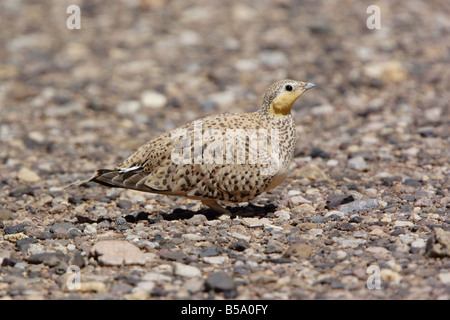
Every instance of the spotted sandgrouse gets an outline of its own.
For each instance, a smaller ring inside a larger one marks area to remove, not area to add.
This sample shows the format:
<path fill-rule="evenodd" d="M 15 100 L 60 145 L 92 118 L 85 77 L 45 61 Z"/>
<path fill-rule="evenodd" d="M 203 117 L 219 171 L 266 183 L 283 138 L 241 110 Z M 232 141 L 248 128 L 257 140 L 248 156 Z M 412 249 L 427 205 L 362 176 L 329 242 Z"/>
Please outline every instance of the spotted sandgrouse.
<path fill-rule="evenodd" d="M 100 169 L 85 183 L 93 181 L 106 186 L 132 189 L 146 192 L 186 197 L 199 200 L 217 212 L 229 214 L 227 210 L 217 203 L 217 200 L 236 203 L 250 201 L 264 192 L 274 188 L 281 184 L 287 176 L 290 163 L 293 157 L 297 137 L 295 125 L 291 113 L 291 108 L 299 96 L 309 89 L 315 87 L 315 84 L 289 80 L 281 80 L 271 85 L 266 92 L 260 110 L 250 113 L 213 115 L 187 124 L 182 127 L 165 133 L 141 146 L 137 151 L 113 169 Z"/>

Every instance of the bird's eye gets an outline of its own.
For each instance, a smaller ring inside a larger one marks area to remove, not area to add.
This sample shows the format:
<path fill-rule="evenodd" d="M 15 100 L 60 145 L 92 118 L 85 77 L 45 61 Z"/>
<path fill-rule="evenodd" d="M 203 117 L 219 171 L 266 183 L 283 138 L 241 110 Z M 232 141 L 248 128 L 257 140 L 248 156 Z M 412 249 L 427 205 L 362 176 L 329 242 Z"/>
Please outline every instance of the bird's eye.
<path fill-rule="evenodd" d="M 286 85 L 285 87 L 286 91 L 292 91 L 293 87 L 290 85 Z"/>

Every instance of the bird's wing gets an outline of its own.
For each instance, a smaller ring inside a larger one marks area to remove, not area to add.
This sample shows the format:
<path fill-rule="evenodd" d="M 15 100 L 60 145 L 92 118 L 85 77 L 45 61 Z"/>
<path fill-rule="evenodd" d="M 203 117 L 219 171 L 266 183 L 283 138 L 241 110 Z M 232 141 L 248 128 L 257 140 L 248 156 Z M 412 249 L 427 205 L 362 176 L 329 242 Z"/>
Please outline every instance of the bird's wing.
<path fill-rule="evenodd" d="M 270 167 L 274 165 L 271 152 L 260 153 L 261 145 L 253 139 L 241 134 L 243 131 L 235 131 L 230 144 L 227 140 L 228 129 L 236 129 L 245 130 L 252 129 L 254 122 L 248 120 L 241 115 L 222 115 L 208 117 L 188 124 L 183 127 L 166 133 L 142 146 L 133 154 L 112 170 L 98 170 L 90 180 L 109 186 L 133 189 L 143 191 L 192 197 L 214 198 L 232 201 L 243 201 L 247 198 L 253 198 L 265 191 L 273 178 L 274 172 Z M 248 155 L 251 153 L 257 156 L 257 162 L 252 164 Z M 194 146 L 200 137 L 203 144 L 198 148 Z M 212 137 L 205 143 L 205 135 L 209 133 Z M 216 154 L 222 158 L 222 163 L 217 163 Z M 213 136 L 217 129 L 220 137 Z M 228 153 L 233 155 L 232 160 L 228 159 Z M 209 162 L 205 159 L 206 155 L 210 155 Z M 243 160 L 238 158 L 244 154 Z M 212 140 L 218 143 L 211 144 Z"/>

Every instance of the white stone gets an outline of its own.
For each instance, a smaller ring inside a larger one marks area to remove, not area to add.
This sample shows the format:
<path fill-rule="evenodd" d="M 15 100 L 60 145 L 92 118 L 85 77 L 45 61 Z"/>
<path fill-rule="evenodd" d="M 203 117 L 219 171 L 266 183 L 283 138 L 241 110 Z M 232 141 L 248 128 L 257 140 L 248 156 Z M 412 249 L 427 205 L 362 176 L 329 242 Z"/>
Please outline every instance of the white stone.
<path fill-rule="evenodd" d="M 313 229 L 308 230 L 308 234 L 315 236 L 321 236 L 323 233 L 323 229 L 315 228 L 311 228 Z"/>
<path fill-rule="evenodd" d="M 335 159 L 331 159 L 326 162 L 327 166 L 332 167 L 336 167 L 339 163 L 339 161 Z"/>
<path fill-rule="evenodd" d="M 366 243 L 367 241 L 362 239 L 348 238 L 336 238 L 336 240 L 341 247 L 345 249 L 346 248 L 354 248 L 362 244 Z"/>
<path fill-rule="evenodd" d="M 349 168 L 359 171 L 362 171 L 366 169 L 367 168 L 367 164 L 364 158 L 360 156 L 359 156 L 349 159 L 347 163 Z"/>
<path fill-rule="evenodd" d="M 276 226 L 272 224 L 264 224 L 264 228 L 270 230 L 276 230 L 280 231 L 284 229 L 283 228 L 279 226 Z"/>
<path fill-rule="evenodd" d="M 17 175 L 18 179 L 27 182 L 36 182 L 40 181 L 40 177 L 33 171 L 25 167 L 21 168 Z"/>
<path fill-rule="evenodd" d="M 444 272 L 446 273 L 441 273 L 439 274 L 439 278 L 441 282 L 447 285 L 450 285 L 450 272 Z"/>
<path fill-rule="evenodd" d="M 201 276 L 201 272 L 198 268 L 191 266 L 183 264 L 177 263 L 176 265 L 175 263 L 174 274 L 177 276 L 189 278 L 193 277 L 197 277 Z"/>
<path fill-rule="evenodd" d="M 415 224 L 409 221 L 403 221 L 397 220 L 399 221 L 395 221 L 394 226 L 395 227 L 413 227 L 414 225 Z"/>
<path fill-rule="evenodd" d="M 402 243 L 407 244 L 411 244 L 414 240 L 414 236 L 410 234 L 401 234 L 400 236 L 399 234 L 399 239 Z"/>
<path fill-rule="evenodd" d="M 223 256 L 212 256 L 210 257 L 203 257 L 203 261 L 210 264 L 220 265 L 224 263 L 227 259 L 227 257 Z"/>
<path fill-rule="evenodd" d="M 294 207 L 298 206 L 302 204 L 311 204 L 311 201 L 310 201 L 299 195 L 295 195 L 297 196 L 292 196 L 289 200 L 289 201 L 293 208 Z"/>
<path fill-rule="evenodd" d="M 172 280 L 172 277 L 171 277 L 167 275 L 156 272 L 151 271 L 151 272 L 146 273 L 142 278 L 143 281 L 153 281 L 155 282 L 164 281 L 168 282 Z"/>
<path fill-rule="evenodd" d="M 240 233 L 236 232 L 231 232 L 230 235 L 231 236 L 237 239 L 242 239 L 248 241 L 252 240 L 250 235 L 244 235 Z"/>
<path fill-rule="evenodd" d="M 289 196 L 296 196 L 301 194 L 302 193 L 298 190 L 289 190 L 288 193 Z"/>
<path fill-rule="evenodd" d="M 141 107 L 139 101 L 133 100 L 129 101 L 126 101 L 122 102 L 116 106 L 116 110 L 118 114 L 123 115 L 130 115 L 136 113 Z"/>
<path fill-rule="evenodd" d="M 353 234 L 354 237 L 357 238 L 361 238 L 366 239 L 368 238 L 368 234 L 366 232 L 358 230 L 359 231 L 355 231 Z"/>
<path fill-rule="evenodd" d="M 344 217 L 345 215 L 345 213 L 341 211 L 335 210 L 328 212 L 325 216 L 325 217 L 329 217 L 333 215 L 336 215 L 340 217 Z"/>
<path fill-rule="evenodd" d="M 84 233 L 87 234 L 93 235 L 97 233 L 97 229 L 93 226 L 90 224 L 88 224 L 85 226 Z"/>
<path fill-rule="evenodd" d="M 274 213 L 275 217 L 279 218 L 280 220 L 285 221 L 289 220 L 291 217 L 290 213 L 287 211 L 283 210 L 279 210 Z"/>
<path fill-rule="evenodd" d="M 45 249 L 43 245 L 36 243 L 32 243 L 31 245 L 30 243 L 27 249 L 27 253 L 31 255 L 41 253 L 45 251 Z"/>
<path fill-rule="evenodd" d="M 193 241 L 202 241 L 206 239 L 206 237 L 202 235 L 189 233 L 187 234 L 183 234 L 182 237 L 183 239 Z"/>
<path fill-rule="evenodd" d="M 398 272 L 388 269 L 382 269 L 380 272 L 380 276 L 382 281 L 384 282 L 388 282 L 392 284 L 398 284 L 402 278 L 402 277 Z"/>
<path fill-rule="evenodd" d="M 137 284 L 137 287 L 148 292 L 152 291 L 155 286 L 155 283 L 151 281 L 142 281 Z"/>
<path fill-rule="evenodd" d="M 419 238 L 420 239 L 415 240 L 412 242 L 411 243 L 411 247 L 414 248 L 420 249 L 425 247 L 426 245 L 425 241 L 423 239 Z"/>
<path fill-rule="evenodd" d="M 266 224 L 270 224 L 270 220 L 269 220 L 266 218 L 242 218 L 241 221 L 242 224 L 248 227 L 252 228 L 261 227 L 265 225 Z"/>
<path fill-rule="evenodd" d="M 347 253 L 345 251 L 341 250 L 337 250 L 335 253 L 336 258 L 339 259 L 345 259 L 347 257 Z"/>
<path fill-rule="evenodd" d="M 167 103 L 167 98 L 162 94 L 157 92 L 151 91 L 144 91 L 141 95 L 141 102 L 144 107 L 151 108 L 155 109 L 164 107 Z"/>
<path fill-rule="evenodd" d="M 391 254 L 389 253 L 391 252 L 387 249 L 383 247 L 375 246 L 371 246 L 373 247 L 369 247 L 365 250 L 371 254 L 378 256 L 383 256 Z"/>
<path fill-rule="evenodd" d="M 126 241 L 120 240 L 105 240 L 97 242 L 92 248 L 91 251 L 91 255 L 97 258 L 101 265 L 118 265 L 116 266 L 124 265 L 145 264 L 146 260 L 144 255 L 139 248 L 132 244 Z"/>

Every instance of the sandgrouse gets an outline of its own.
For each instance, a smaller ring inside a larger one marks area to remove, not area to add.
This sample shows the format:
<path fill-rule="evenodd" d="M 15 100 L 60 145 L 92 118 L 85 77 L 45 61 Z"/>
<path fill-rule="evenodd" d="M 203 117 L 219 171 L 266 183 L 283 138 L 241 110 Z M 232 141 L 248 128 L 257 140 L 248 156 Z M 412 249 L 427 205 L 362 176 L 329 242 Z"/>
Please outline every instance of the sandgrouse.
<path fill-rule="evenodd" d="M 288 174 L 289 165 L 293 157 L 297 137 L 295 125 L 291 113 L 291 108 L 299 96 L 309 89 L 315 87 L 315 84 L 289 80 L 280 80 L 270 86 L 264 96 L 261 108 L 257 112 L 237 114 L 224 114 L 209 116 L 187 124 L 182 127 L 165 133 L 141 146 L 137 151 L 113 169 L 99 169 L 89 180 L 82 183 L 96 182 L 106 186 L 132 189 L 146 192 L 185 197 L 199 200 L 217 212 L 231 214 L 216 201 L 232 202 L 236 203 L 249 201 L 266 191 L 273 189 L 282 183 Z"/>

